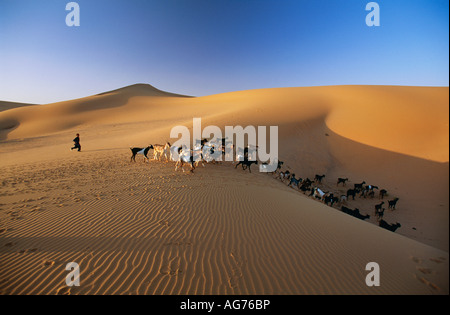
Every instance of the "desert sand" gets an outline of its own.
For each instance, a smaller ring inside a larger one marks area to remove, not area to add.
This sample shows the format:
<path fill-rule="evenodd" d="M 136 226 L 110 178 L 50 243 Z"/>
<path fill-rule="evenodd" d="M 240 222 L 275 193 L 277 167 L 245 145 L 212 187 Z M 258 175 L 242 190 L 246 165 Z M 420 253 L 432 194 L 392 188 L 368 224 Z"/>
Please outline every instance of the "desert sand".
<path fill-rule="evenodd" d="M 343 86 L 284 88 L 242 91 L 199 97 L 184 96 L 165 92 L 146 84 L 136 85 L 75 100 L 42 105 L 12 106 L 0 112 L 0 294 L 359 294 L 448 294 L 449 151 L 448 88 L 384 86 Z M 365 182 L 389 191 L 384 201 L 399 197 L 396 210 L 385 209 L 384 221 L 402 224 L 396 233 L 380 228 L 374 215 L 374 205 L 381 202 L 378 197 L 347 200 L 346 205 L 372 217 L 363 221 L 341 212 L 340 205 L 329 207 L 268 174 L 244 171 L 226 162 L 197 168 L 193 173 L 174 172 L 174 162 L 151 160 L 145 163 L 140 155 L 131 163 L 129 147 L 169 142 L 170 129 L 178 124 L 192 127 L 192 117 L 202 117 L 202 125 L 279 126 L 279 157 L 284 163 L 282 170 L 288 170 L 303 178 L 325 173 L 321 189 L 342 194 L 355 183 Z M 71 261 L 80 265 L 80 287 L 65 286 L 66 266 Z M 377 262 L 380 267 L 380 287 L 368 287 L 365 282 L 368 262 Z M 69 151 L 76 132 L 81 134 L 82 152 Z M 347 187 L 336 186 L 337 177 L 349 177 Z"/>
<path fill-rule="evenodd" d="M 0 111 L 3 111 L 15 108 L 27 106 L 34 105 L 36 104 L 18 103 L 16 102 L 0 101 Z"/>

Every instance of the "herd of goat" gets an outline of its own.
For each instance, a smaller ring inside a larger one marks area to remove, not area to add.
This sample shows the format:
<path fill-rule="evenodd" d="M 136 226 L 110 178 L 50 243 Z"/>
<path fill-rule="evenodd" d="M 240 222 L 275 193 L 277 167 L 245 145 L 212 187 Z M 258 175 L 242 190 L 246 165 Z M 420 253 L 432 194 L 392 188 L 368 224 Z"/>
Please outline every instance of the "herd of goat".
<path fill-rule="evenodd" d="M 375 190 L 379 190 L 378 198 L 383 199 L 387 194 L 387 190 L 381 189 L 374 185 L 366 185 L 365 180 L 361 183 L 355 183 L 353 188 L 349 188 L 346 192 L 346 194 L 339 195 L 329 191 L 324 191 L 319 187 L 325 175 L 316 174 L 314 180 L 298 178 L 297 179 L 295 174 L 288 171 L 279 171 L 276 177 L 289 184 L 288 186 L 293 187 L 321 201 L 325 204 L 332 207 L 336 204 L 340 205 L 341 211 L 362 220 L 370 219 L 370 215 L 361 215 L 359 208 L 351 209 L 345 206 L 348 200 L 355 200 L 355 196 L 359 196 L 361 198 L 375 198 Z M 390 224 L 383 220 L 384 213 L 386 209 L 382 206 L 386 203 L 382 200 L 381 203 L 375 205 L 374 214 L 377 218 L 380 227 L 387 229 L 394 232 L 402 225 L 400 223 Z M 399 198 L 388 200 L 388 209 L 395 210 Z M 342 184 L 345 188 L 348 178 L 338 178 L 337 181 L 336 186 Z M 283 162 L 279 162 L 278 169 L 280 169 Z"/>
<path fill-rule="evenodd" d="M 340 206 L 340 210 L 347 214 L 362 220 L 369 219 L 370 215 L 361 215 L 359 208 L 351 209 L 345 206 L 350 199 L 355 201 L 355 196 L 362 198 L 375 198 L 375 190 L 378 190 L 378 199 L 383 200 L 387 195 L 387 190 L 381 189 L 374 185 L 366 185 L 365 181 L 358 183 L 354 183 L 353 188 L 349 188 L 345 194 L 336 194 L 329 191 L 325 191 L 320 188 L 325 175 L 316 174 L 313 180 L 306 178 L 297 178 L 296 174 L 292 173 L 288 170 L 284 171 L 281 170 L 284 162 L 277 161 L 276 169 L 272 172 L 268 172 L 289 186 L 305 193 L 331 207 L 336 204 Z M 219 152 L 225 157 L 225 139 L 223 138 L 214 143 L 205 139 L 201 140 L 197 148 L 200 153 L 201 159 L 194 160 L 194 154 L 193 150 L 188 151 L 182 147 L 173 147 L 168 142 L 164 145 L 154 144 L 144 148 L 134 147 L 130 147 L 132 154 L 131 161 L 135 161 L 136 154 L 142 154 L 145 160 L 149 161 L 148 153 L 153 148 L 153 159 L 161 161 L 163 157 L 168 161 L 175 161 L 175 171 L 182 169 L 184 173 L 184 165 L 188 165 L 191 173 L 201 163 L 204 168 L 204 163 L 217 162 L 210 158 Z M 385 202 L 383 201 L 375 205 L 374 214 L 377 218 L 379 226 L 388 230 L 395 232 L 401 225 L 400 223 L 390 224 L 383 220 Z M 251 173 L 251 164 L 258 164 L 258 160 L 251 160 L 248 158 L 250 149 L 247 146 L 241 153 L 236 152 L 236 162 L 232 162 L 236 169 L 240 164 L 243 170 L 248 169 Z M 388 201 L 388 209 L 395 210 L 399 197 Z M 338 178 L 336 186 L 342 185 L 344 188 L 347 184 L 348 178 Z M 212 156 L 205 156 L 205 152 Z M 206 146 L 207 150 L 203 150 Z"/>

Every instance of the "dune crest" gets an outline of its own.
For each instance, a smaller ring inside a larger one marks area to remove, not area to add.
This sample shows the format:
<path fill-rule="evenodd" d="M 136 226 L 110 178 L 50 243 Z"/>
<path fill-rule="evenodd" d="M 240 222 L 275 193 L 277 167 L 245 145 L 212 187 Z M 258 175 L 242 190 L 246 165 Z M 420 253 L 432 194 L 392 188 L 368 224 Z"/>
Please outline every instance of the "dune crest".
<path fill-rule="evenodd" d="M 27 106 L 32 106 L 36 104 L 20 103 L 16 102 L 0 101 L 0 112 L 16 108 Z"/>
<path fill-rule="evenodd" d="M 163 91 L 156 88 L 149 84 L 145 84 L 139 83 L 141 84 L 136 84 L 117 89 L 97 94 L 99 96 L 109 94 L 125 93 L 130 94 L 133 96 L 159 96 L 182 97 L 192 97 L 189 96 L 178 94 Z"/>

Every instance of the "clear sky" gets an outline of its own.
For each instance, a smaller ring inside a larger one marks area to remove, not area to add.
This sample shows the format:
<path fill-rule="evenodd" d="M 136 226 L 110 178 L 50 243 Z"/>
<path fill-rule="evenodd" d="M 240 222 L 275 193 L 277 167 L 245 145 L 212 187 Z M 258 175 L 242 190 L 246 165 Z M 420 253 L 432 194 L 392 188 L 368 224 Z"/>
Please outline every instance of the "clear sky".
<path fill-rule="evenodd" d="M 0 0 L 0 100 L 36 103 L 47 103 L 83 97 L 137 83 L 148 83 L 160 89 L 176 93 L 198 96 L 241 90 L 278 87 L 361 84 L 382 85 L 449 86 L 449 0 L 379 0 L 381 27 L 366 26 L 366 4 L 371 0 L 77 0 L 80 7 L 80 27 L 66 26 L 66 0 Z"/>

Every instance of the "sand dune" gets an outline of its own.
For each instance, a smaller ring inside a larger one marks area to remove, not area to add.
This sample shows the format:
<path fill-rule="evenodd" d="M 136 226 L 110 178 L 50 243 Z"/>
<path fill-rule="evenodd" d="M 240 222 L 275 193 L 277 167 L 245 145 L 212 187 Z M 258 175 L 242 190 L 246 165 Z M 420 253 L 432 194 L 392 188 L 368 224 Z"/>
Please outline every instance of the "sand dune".
<path fill-rule="evenodd" d="M 14 102 L 0 101 L 0 112 L 3 111 L 12 109 L 20 107 L 36 105 L 34 104 L 20 103 Z"/>
<path fill-rule="evenodd" d="M 0 113 L 0 151 L 2 178 L 0 213 L 0 293 L 5 294 L 448 294 L 448 88 L 385 87 L 353 86 L 273 89 L 236 92 L 195 98 L 162 92 L 148 85 L 136 85 L 76 100 L 8 110 Z M 359 198 L 346 204 L 372 216 L 364 222 L 314 200 L 270 175 L 254 172 L 250 174 L 225 163 L 197 169 L 193 174 L 175 173 L 171 162 L 129 163 L 129 146 L 169 141 L 170 128 L 180 124 L 192 127 L 192 117 L 202 117 L 202 125 L 279 125 L 279 152 L 285 168 L 304 178 L 327 174 L 320 188 L 340 194 L 357 182 L 364 181 L 388 189 L 389 198 L 400 197 L 397 211 L 386 210 L 385 220 L 391 223 L 400 222 L 403 226 L 394 233 L 380 228 L 373 217 L 373 208 L 380 200 Z M 81 287 L 65 287 L 65 263 L 77 261 L 81 269 Z M 367 287 L 365 265 L 372 260 L 380 264 L 381 287 Z M 81 132 L 83 153 L 68 151 L 75 132 Z M 336 177 L 350 177 L 348 187 L 336 187 Z"/>

